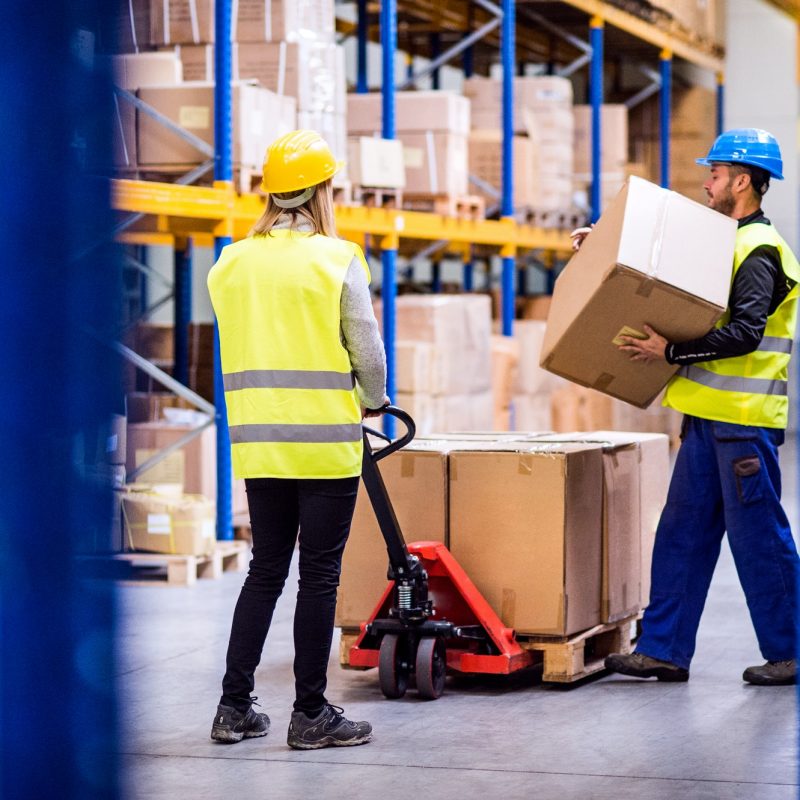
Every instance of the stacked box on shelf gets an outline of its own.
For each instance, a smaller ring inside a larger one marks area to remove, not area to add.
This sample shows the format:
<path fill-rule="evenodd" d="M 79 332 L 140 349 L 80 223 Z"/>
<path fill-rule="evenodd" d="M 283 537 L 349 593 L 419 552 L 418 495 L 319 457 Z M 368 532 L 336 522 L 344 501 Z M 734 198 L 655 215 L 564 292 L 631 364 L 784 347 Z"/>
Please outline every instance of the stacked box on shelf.
<path fill-rule="evenodd" d="M 574 122 L 572 112 L 573 90 L 569 79 L 556 76 L 514 78 L 514 106 L 513 129 L 515 134 L 527 136 L 536 153 L 532 161 L 538 181 L 532 207 L 534 211 L 543 214 L 566 211 L 572 207 L 573 141 Z M 498 132 L 501 128 L 501 104 L 502 94 L 500 82 L 490 78 L 476 77 L 464 81 L 464 93 L 472 102 L 472 129 Z"/>
<path fill-rule="evenodd" d="M 470 127 L 470 103 L 465 97 L 446 91 L 397 92 L 396 99 L 396 137 L 402 142 L 406 184 L 405 191 L 408 196 L 462 196 L 468 193 L 468 150 L 467 143 Z M 380 131 L 381 109 L 381 94 L 348 94 L 348 137 L 377 136 Z"/>
<path fill-rule="evenodd" d="M 512 401 L 517 380 L 521 349 L 519 341 L 512 337 L 492 335 L 491 340 L 492 372 L 492 390 L 494 402 L 494 420 L 493 429 L 497 431 L 510 431 L 512 423 Z"/>
<path fill-rule="evenodd" d="M 492 371 L 490 341 L 491 325 L 489 297 L 482 295 L 406 295 L 398 298 L 396 307 L 397 363 L 397 396 L 392 400 L 415 416 L 419 435 L 435 431 L 491 430 L 493 423 Z M 381 304 L 376 301 L 376 319 L 382 320 Z"/>

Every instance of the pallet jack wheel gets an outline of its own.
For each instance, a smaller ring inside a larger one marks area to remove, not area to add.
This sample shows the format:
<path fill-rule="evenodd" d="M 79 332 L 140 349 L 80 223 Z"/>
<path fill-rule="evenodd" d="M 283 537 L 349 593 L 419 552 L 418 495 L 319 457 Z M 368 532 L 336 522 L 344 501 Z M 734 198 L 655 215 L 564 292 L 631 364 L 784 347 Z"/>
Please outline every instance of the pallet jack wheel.
<path fill-rule="evenodd" d="M 379 681 L 381 690 L 385 697 L 392 699 L 397 699 L 404 696 L 408 687 L 409 671 L 408 659 L 406 655 L 407 647 L 405 637 L 395 634 L 385 634 L 381 640 L 379 656 Z"/>
<path fill-rule="evenodd" d="M 416 656 L 416 685 L 420 696 L 426 699 L 438 699 L 444 692 L 446 672 L 446 648 L 444 639 L 440 636 L 420 638 Z"/>

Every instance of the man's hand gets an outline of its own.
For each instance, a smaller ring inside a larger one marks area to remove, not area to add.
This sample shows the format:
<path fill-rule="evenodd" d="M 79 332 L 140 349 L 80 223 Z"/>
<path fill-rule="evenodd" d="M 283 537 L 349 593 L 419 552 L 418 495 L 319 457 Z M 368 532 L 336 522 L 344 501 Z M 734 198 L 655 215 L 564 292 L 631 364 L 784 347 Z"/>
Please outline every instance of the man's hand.
<path fill-rule="evenodd" d="M 569 234 L 572 240 L 572 249 L 575 253 L 579 250 L 584 240 L 592 231 L 594 224 L 590 227 L 581 227 L 574 230 Z"/>
<path fill-rule="evenodd" d="M 660 360 L 665 361 L 665 350 L 669 342 L 645 323 L 644 330 L 648 335 L 648 339 L 639 339 L 628 336 L 621 336 L 619 340 L 624 343 L 619 345 L 619 349 L 630 354 L 631 361 L 641 361 L 647 363 Z"/>

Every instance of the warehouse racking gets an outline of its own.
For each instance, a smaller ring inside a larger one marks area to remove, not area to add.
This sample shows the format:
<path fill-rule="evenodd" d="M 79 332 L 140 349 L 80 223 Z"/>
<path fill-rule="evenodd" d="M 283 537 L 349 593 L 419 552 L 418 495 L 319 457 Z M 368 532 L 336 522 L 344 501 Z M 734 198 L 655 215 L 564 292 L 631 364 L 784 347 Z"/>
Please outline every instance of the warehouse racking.
<path fill-rule="evenodd" d="M 399 209 L 337 206 L 336 216 L 339 233 L 363 244 L 366 236 L 378 240 L 383 268 L 383 328 L 387 357 L 389 395 L 394 393 L 395 302 L 397 283 L 397 258 L 401 240 L 427 243 L 461 256 L 464 264 L 464 287 L 468 292 L 473 286 L 473 246 L 484 246 L 502 258 L 502 334 L 512 335 L 517 257 L 524 251 L 542 251 L 549 254 L 569 252 L 569 238 L 566 230 L 536 227 L 516 219 L 513 204 L 513 78 L 517 69 L 517 58 L 547 62 L 553 74 L 569 75 L 588 65 L 592 163 L 591 220 L 597 220 L 600 203 L 600 111 L 603 101 L 604 48 L 638 59 L 658 59 L 659 69 L 651 86 L 636 95 L 635 102 L 660 92 L 660 178 L 662 186 L 669 187 L 670 102 L 673 58 L 680 58 L 717 76 L 717 131 L 721 126 L 724 97 L 722 48 L 672 24 L 668 14 L 655 15 L 651 3 L 586 0 L 534 3 L 518 0 L 455 2 L 451 0 L 383 0 L 379 3 L 357 0 L 358 18 L 354 25 L 339 24 L 341 34 L 357 36 L 357 92 L 367 92 L 367 42 L 371 39 L 382 44 L 382 136 L 395 139 L 394 113 L 395 99 L 394 62 L 398 46 L 432 61 L 420 74 L 409 73 L 405 86 L 431 74 L 436 87 L 439 67 L 460 56 L 465 75 L 487 69 L 499 44 L 502 69 L 502 180 L 499 219 L 463 219 Z M 165 244 L 175 248 L 175 294 L 176 376 L 185 376 L 186 347 L 185 334 L 190 318 L 191 259 L 189 245 L 222 247 L 245 234 L 262 209 L 264 199 L 255 194 L 239 194 L 234 187 L 231 151 L 231 0 L 216 1 L 214 186 L 204 187 L 133 180 L 113 180 L 113 208 L 128 214 L 117 227 L 117 239 L 125 244 Z M 232 539 L 230 451 L 218 354 L 217 336 L 215 386 L 218 457 L 217 534 L 219 539 Z M 650 20 L 630 11 L 649 10 Z M 387 433 L 393 435 L 393 420 L 387 420 Z M 398 13 L 404 22 L 398 32 Z"/>

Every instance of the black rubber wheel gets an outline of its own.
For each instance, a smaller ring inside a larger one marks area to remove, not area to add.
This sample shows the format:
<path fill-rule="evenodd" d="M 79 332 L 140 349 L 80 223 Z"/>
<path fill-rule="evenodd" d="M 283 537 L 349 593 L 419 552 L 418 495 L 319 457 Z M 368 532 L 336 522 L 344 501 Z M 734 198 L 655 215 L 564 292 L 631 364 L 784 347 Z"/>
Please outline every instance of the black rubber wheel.
<path fill-rule="evenodd" d="M 397 699 L 404 696 L 408 687 L 409 669 L 407 654 L 407 645 L 404 637 L 394 634 L 385 634 L 381 641 L 379 659 L 379 681 L 381 690 L 385 697 L 392 699 Z"/>
<path fill-rule="evenodd" d="M 420 640 L 416 656 L 416 683 L 418 692 L 421 697 L 432 700 L 437 699 L 442 695 L 445 686 L 446 668 L 446 646 L 442 637 L 425 637 Z"/>

